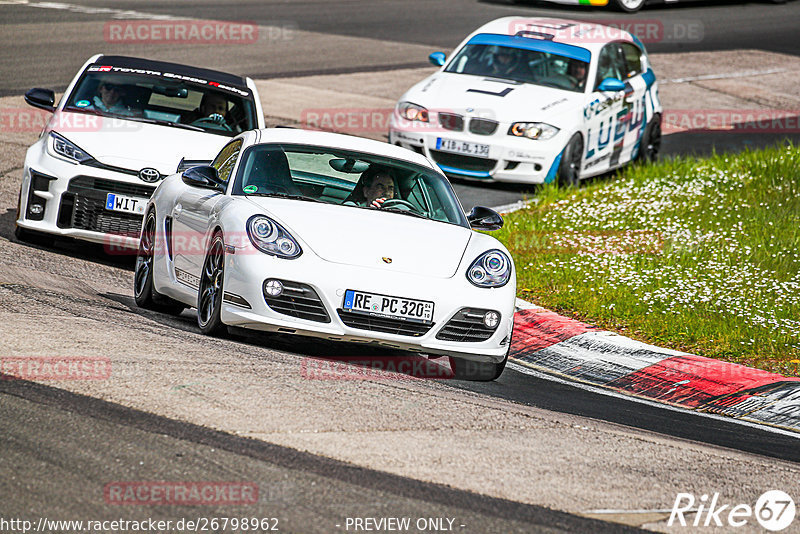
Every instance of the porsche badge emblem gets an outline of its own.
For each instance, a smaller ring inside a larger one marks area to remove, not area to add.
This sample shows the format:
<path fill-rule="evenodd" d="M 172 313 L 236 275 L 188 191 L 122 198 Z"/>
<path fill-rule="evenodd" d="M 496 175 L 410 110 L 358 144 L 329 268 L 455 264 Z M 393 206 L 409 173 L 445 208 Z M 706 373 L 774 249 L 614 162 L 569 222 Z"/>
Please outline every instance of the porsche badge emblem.
<path fill-rule="evenodd" d="M 382 261 L 387 264 L 391 264 L 392 262 L 392 258 L 388 257 L 382 257 Z"/>

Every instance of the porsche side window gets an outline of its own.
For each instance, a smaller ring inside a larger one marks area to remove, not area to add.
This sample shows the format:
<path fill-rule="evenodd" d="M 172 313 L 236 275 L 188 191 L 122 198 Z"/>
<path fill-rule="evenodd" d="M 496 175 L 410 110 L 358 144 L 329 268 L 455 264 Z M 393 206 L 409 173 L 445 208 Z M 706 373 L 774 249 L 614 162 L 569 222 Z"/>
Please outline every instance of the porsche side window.
<path fill-rule="evenodd" d="M 215 159 L 211 166 L 216 167 L 220 179 L 226 182 L 230 179 L 231 173 L 238 157 L 242 144 L 242 140 L 238 139 L 225 146 Z"/>
<path fill-rule="evenodd" d="M 641 60 L 642 52 L 638 47 L 630 43 L 621 43 L 620 45 L 626 64 L 626 78 L 630 78 L 642 73 L 642 58 Z"/>

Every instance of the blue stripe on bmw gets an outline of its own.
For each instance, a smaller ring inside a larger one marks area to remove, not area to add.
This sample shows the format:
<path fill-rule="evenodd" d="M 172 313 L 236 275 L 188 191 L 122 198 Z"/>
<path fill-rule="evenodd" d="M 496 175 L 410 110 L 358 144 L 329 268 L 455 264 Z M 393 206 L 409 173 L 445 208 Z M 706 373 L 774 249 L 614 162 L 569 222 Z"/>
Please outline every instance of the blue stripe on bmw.
<path fill-rule="evenodd" d="M 486 171 L 472 171 L 460 169 L 440 164 L 437 164 L 443 172 L 448 173 L 478 178 L 491 178 L 491 174 Z"/>
<path fill-rule="evenodd" d="M 539 40 L 530 38 L 504 35 L 494 34 L 478 34 L 471 39 L 467 44 L 480 45 L 492 45 L 509 47 L 555 54 L 589 63 L 591 60 L 591 53 L 587 49 L 572 45 L 544 40 Z"/>
<path fill-rule="evenodd" d="M 562 149 L 562 152 L 556 156 L 545 178 L 545 183 L 549 183 L 553 182 L 556 177 L 556 174 L 558 170 L 564 151 Z"/>
<path fill-rule="evenodd" d="M 648 90 L 653 85 L 656 80 L 655 74 L 654 73 L 652 69 L 648 69 L 645 73 L 642 74 L 642 78 L 646 83 Z"/>

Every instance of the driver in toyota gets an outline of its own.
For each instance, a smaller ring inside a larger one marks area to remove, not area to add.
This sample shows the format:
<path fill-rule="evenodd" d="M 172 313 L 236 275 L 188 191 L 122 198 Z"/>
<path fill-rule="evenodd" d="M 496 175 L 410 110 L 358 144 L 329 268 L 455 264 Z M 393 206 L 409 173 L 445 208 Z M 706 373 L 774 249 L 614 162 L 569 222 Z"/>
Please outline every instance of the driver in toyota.
<path fill-rule="evenodd" d="M 226 120 L 227 109 L 228 101 L 221 95 L 213 93 L 205 93 L 202 98 L 199 108 L 193 111 L 193 113 L 189 116 L 188 121 L 190 123 L 203 119 L 207 119 L 218 124 L 224 124 Z"/>

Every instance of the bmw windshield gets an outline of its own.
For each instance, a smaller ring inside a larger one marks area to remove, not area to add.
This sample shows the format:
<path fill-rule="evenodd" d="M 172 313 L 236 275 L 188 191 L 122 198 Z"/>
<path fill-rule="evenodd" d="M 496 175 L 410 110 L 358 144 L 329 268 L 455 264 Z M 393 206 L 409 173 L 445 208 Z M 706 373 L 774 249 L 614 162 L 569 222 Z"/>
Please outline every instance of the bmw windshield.
<path fill-rule="evenodd" d="M 137 74 L 86 71 L 72 93 L 64 109 L 68 111 L 88 113 L 153 123 L 179 128 L 231 136 L 257 127 L 252 94 L 245 96 L 235 92 L 215 88 L 208 84 L 193 83 L 189 81 Z M 251 93 L 245 89 L 233 88 L 242 93 Z"/>
<path fill-rule="evenodd" d="M 469 227 L 460 205 L 448 181 L 436 171 L 409 162 L 371 154 L 324 147 L 312 147 L 301 145 L 262 144 L 249 147 L 242 156 L 233 188 L 233 195 L 269 196 L 341 205 L 351 208 L 376 209 Z"/>
<path fill-rule="evenodd" d="M 539 40 L 482 34 L 470 40 L 449 63 L 444 72 L 465 74 L 503 79 L 520 83 L 526 83 L 557 88 L 577 92 L 583 92 L 586 86 L 590 56 L 588 51 L 574 46 L 555 43 L 541 44 Z"/>

